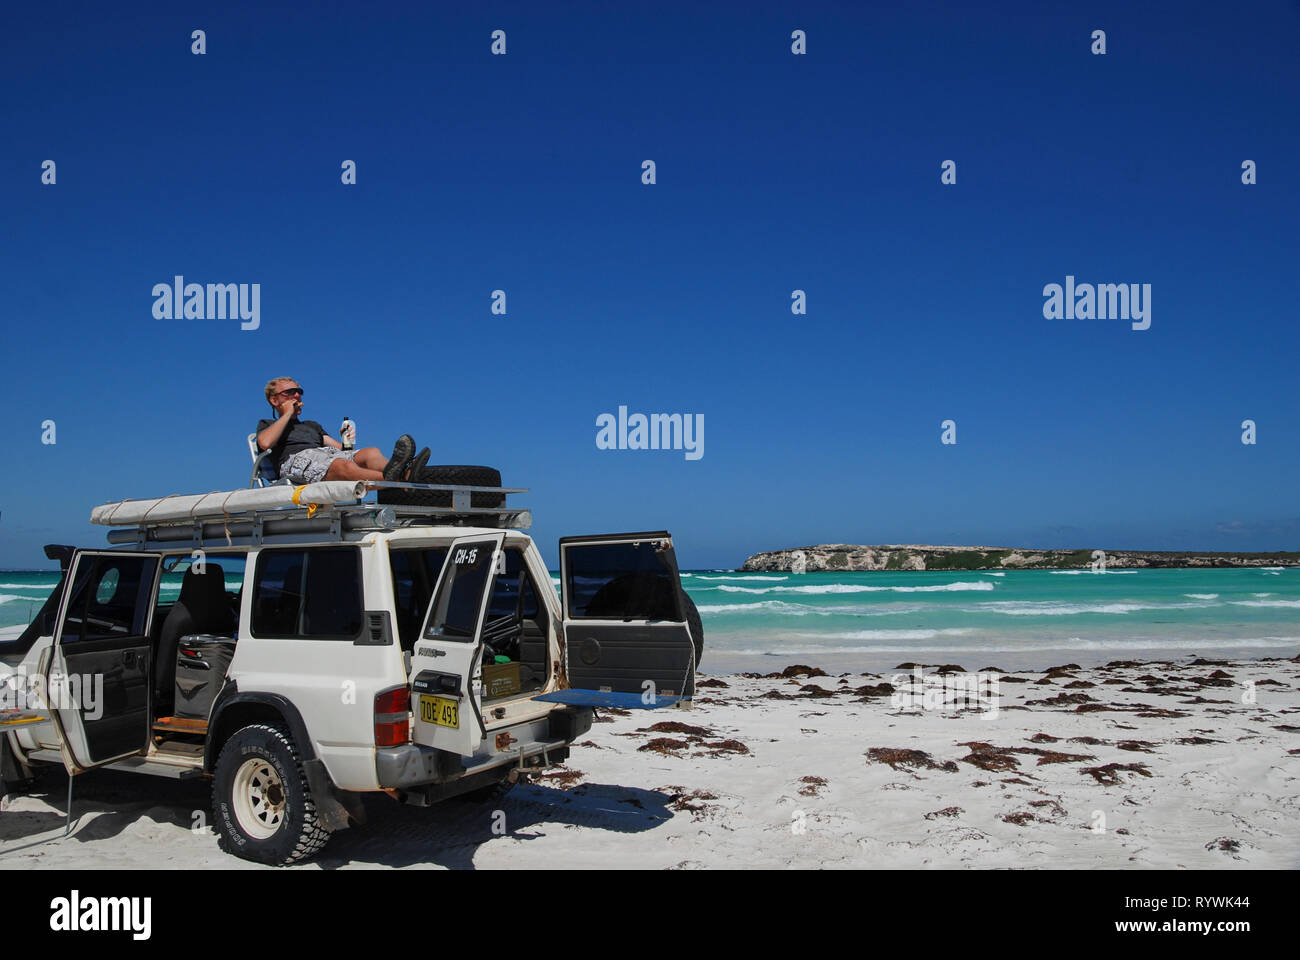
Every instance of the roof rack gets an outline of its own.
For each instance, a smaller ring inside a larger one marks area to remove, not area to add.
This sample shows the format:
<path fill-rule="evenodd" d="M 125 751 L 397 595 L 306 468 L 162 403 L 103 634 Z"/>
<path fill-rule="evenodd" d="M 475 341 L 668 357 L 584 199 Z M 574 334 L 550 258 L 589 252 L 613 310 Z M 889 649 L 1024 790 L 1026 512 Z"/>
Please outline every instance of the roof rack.
<path fill-rule="evenodd" d="M 528 530 L 533 522 L 530 509 L 504 506 L 506 495 L 528 492 L 527 488 L 514 488 L 379 481 L 326 482 L 295 487 L 287 484 L 253 490 L 116 502 L 95 508 L 91 522 L 117 527 L 108 531 L 108 543 L 138 550 L 205 548 L 359 540 L 367 533 L 425 526 L 465 526 Z M 384 503 L 366 499 L 372 492 L 384 489 L 450 492 L 452 505 L 445 507 Z M 503 505 L 498 507 L 474 507 L 473 494 L 500 493 Z"/>

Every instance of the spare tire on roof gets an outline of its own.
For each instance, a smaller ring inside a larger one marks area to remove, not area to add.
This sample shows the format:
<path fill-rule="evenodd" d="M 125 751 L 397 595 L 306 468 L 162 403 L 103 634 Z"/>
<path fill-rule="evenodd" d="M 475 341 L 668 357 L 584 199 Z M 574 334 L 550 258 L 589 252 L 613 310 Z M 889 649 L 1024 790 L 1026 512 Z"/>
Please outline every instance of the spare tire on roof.
<path fill-rule="evenodd" d="M 694 601 L 683 588 L 682 593 L 685 617 L 695 649 L 695 664 L 698 665 L 702 655 L 704 642 L 702 618 Z"/>
<path fill-rule="evenodd" d="M 502 487 L 500 471 L 495 468 L 475 465 L 432 465 L 426 467 L 418 478 L 411 478 L 411 482 L 465 486 Z M 417 506 L 448 507 L 453 506 L 451 491 L 439 490 L 407 490 L 391 488 L 380 488 L 377 497 L 379 503 Z M 505 506 L 505 494 L 475 491 L 471 496 L 471 506 L 475 508 L 496 508 Z M 492 518 L 484 514 L 483 520 L 487 521 Z"/>

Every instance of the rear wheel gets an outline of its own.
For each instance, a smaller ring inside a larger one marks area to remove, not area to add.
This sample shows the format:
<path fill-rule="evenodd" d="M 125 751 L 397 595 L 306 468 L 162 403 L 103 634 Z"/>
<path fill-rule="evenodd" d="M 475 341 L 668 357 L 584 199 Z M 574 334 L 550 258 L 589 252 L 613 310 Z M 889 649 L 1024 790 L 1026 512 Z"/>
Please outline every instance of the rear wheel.
<path fill-rule="evenodd" d="M 285 865 L 310 858 L 323 848 L 330 834 L 320 823 L 297 748 L 288 734 L 273 725 L 259 724 L 241 728 L 223 746 L 215 768 L 213 782 L 213 807 L 217 831 L 223 849 L 241 858 L 273 865 Z"/>

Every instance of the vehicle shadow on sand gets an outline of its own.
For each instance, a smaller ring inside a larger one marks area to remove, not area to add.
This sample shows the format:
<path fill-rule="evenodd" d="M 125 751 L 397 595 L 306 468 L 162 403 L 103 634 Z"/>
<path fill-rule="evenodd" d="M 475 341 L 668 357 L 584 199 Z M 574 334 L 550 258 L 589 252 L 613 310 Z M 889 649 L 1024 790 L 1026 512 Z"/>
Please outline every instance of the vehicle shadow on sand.
<path fill-rule="evenodd" d="M 586 781 L 567 790 L 535 783 L 521 783 L 497 799 L 478 801 L 455 797 L 426 808 L 409 806 L 375 793 L 363 797 L 368 822 L 335 833 L 323 852 L 299 868 L 333 870 L 356 863 L 399 868 L 426 864 L 455 869 L 474 869 L 475 852 L 487 842 L 529 841 L 545 837 L 551 829 L 581 828 L 619 833 L 638 833 L 654 829 L 673 818 L 674 793 Z M 148 802 L 141 802 L 141 776 L 117 771 L 97 771 L 77 778 L 74 784 L 72 833 L 67 839 L 91 845 L 113 841 L 135 825 L 168 824 L 191 832 L 199 813 L 205 826 L 211 820 L 209 780 L 182 781 L 149 778 Z M 25 796 L 10 795 L 0 816 L 0 855 L 28 850 L 62 836 L 68 779 L 61 771 L 49 771 Z M 201 858 L 217 852 L 216 838 L 209 832 L 195 836 L 202 842 Z M 14 809 L 15 803 L 29 808 L 33 800 L 44 805 L 44 809 Z"/>
<path fill-rule="evenodd" d="M 620 833 L 639 833 L 655 828 L 673 818 L 673 794 L 646 789 L 587 782 L 567 790 L 533 783 L 520 784 L 497 800 L 477 802 L 457 797 L 426 808 L 409 807 L 380 797 L 366 796 L 367 823 L 336 834 L 324 852 L 315 861 L 319 867 L 332 870 L 350 863 L 368 863 L 392 868 L 432 863 L 452 869 L 475 869 L 474 857 L 479 847 L 489 842 L 529 841 L 544 838 L 551 828 L 582 828 Z"/>
<path fill-rule="evenodd" d="M 142 793 L 140 775 L 115 771 L 95 771 L 75 778 L 72 801 L 72 832 L 68 839 L 86 843 L 114 838 L 130 826 L 144 819 L 191 829 L 199 811 L 205 819 L 210 817 L 210 785 L 204 780 L 177 781 L 149 778 L 148 803 L 138 800 Z M 61 769 L 45 771 L 35 784 L 20 794 L 9 794 L 4 801 L 4 811 L 0 816 L 0 855 L 25 848 L 23 841 L 56 831 L 60 840 L 66 821 L 68 777 Z M 53 809 L 17 809 L 30 806 L 35 800 Z M 43 836 L 36 844 L 54 838 Z"/>

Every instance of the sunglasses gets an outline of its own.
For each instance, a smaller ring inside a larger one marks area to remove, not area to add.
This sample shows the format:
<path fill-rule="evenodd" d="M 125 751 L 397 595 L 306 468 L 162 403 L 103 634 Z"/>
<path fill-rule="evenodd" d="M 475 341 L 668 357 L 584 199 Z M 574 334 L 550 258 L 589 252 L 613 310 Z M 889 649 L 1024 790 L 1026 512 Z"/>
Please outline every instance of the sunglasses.
<path fill-rule="evenodd" d="M 280 392 L 280 395 L 285 396 L 290 396 L 295 395 L 302 396 L 304 392 L 301 386 L 284 390 Z"/>

